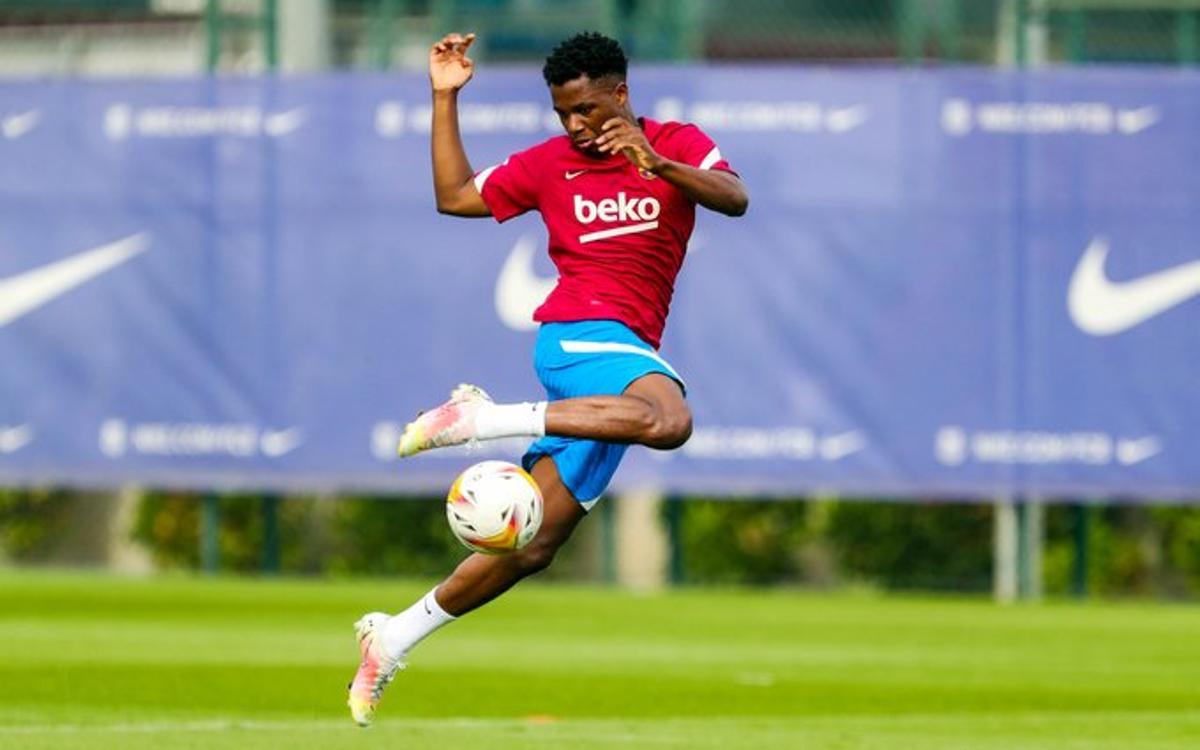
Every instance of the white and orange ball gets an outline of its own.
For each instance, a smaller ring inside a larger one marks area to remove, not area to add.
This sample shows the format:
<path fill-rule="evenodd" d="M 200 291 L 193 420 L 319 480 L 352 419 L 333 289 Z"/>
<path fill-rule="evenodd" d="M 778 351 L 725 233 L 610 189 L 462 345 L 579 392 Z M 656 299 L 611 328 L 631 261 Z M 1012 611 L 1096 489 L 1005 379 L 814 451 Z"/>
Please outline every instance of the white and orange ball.
<path fill-rule="evenodd" d="M 472 465 L 461 473 L 450 488 L 446 508 L 449 525 L 456 537 L 468 548 L 485 554 L 505 554 L 521 549 L 533 539 L 541 525 L 543 513 L 543 498 L 535 480 L 519 466 L 504 461 L 490 460 Z"/>

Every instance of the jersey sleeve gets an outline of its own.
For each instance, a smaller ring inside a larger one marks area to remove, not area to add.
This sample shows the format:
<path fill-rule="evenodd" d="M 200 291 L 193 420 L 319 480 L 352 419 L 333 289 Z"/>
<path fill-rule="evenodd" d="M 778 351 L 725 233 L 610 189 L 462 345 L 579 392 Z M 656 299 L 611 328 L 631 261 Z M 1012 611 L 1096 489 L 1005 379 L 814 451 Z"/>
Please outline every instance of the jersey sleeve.
<path fill-rule="evenodd" d="M 697 126 L 692 124 L 685 124 L 675 130 L 671 135 L 670 141 L 674 154 L 670 158 L 696 168 L 704 170 L 715 169 L 736 173 L 724 158 L 714 141 Z"/>
<path fill-rule="evenodd" d="M 495 219 L 500 223 L 538 207 L 539 183 L 535 148 L 512 155 L 502 163 L 487 168 L 477 173 L 474 178 L 476 188 Z"/>

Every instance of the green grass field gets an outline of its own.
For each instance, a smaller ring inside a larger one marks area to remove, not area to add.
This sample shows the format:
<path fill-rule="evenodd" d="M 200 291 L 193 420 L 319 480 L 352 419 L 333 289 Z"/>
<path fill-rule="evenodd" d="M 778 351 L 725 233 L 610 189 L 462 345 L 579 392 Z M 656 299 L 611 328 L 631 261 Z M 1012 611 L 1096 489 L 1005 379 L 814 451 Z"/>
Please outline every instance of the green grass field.
<path fill-rule="evenodd" d="M 357 664 L 351 624 L 363 610 L 401 608 L 426 589 L 421 582 L 212 580 L 178 577 L 132 580 L 89 574 L 0 571 L 0 748 L 368 748 L 810 748 L 1200 748 L 1200 607 L 1135 604 L 999 606 L 980 600 L 701 590 L 638 596 L 615 590 L 529 585 L 438 633 L 415 652 L 410 668 L 393 683 L 370 730 L 355 728 L 344 708 L 345 687 Z"/>

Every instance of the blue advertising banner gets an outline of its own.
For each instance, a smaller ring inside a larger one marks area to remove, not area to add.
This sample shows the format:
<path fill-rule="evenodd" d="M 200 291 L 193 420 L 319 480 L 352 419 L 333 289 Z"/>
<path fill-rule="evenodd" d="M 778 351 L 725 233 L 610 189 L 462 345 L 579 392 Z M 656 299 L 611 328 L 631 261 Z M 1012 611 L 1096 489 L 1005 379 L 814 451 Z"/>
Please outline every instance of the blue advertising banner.
<path fill-rule="evenodd" d="M 710 135 L 750 188 L 751 211 L 737 220 L 700 212 L 660 353 L 687 379 L 697 429 L 678 452 L 631 449 L 614 485 L 713 494 L 859 493 L 890 496 L 1200 498 L 1200 138 L 1200 75 L 1176 71 L 1098 69 L 1046 72 L 839 70 L 787 67 L 635 68 L 630 79 L 634 109 L 653 118 L 694 121 Z M 517 458 L 525 442 L 503 441 L 472 453 L 454 448 L 403 461 L 393 458 L 398 431 L 417 410 L 435 405 L 459 382 L 476 382 L 504 402 L 542 397 L 530 363 L 534 331 L 529 315 L 555 282 L 541 222 L 533 215 L 504 224 L 439 216 L 431 201 L 428 80 L 414 75 L 152 81 L 35 81 L 0 83 L 0 483 L 441 491 L 463 465 L 484 457 Z M 463 136 L 476 170 L 559 131 L 537 70 L 484 68 L 461 96 Z"/>

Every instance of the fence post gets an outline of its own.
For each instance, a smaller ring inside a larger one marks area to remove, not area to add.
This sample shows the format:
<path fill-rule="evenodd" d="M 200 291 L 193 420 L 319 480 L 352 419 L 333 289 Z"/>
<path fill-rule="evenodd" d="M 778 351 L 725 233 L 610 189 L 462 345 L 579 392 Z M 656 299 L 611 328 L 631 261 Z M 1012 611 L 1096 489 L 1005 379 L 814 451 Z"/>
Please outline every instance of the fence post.
<path fill-rule="evenodd" d="M 1012 497 L 1005 497 L 997 500 L 994 504 L 993 550 L 993 595 L 997 602 L 1009 603 L 1015 600 L 1018 594 L 1017 575 L 1018 544 L 1016 503 Z"/>
<path fill-rule="evenodd" d="M 1042 594 L 1043 529 L 1044 507 L 1038 498 L 1029 497 L 1021 500 L 1017 505 L 1018 525 L 1018 590 L 1020 598 L 1028 600 L 1041 598 Z"/>
<path fill-rule="evenodd" d="M 621 494 L 616 501 L 616 516 L 617 546 L 616 567 L 618 583 L 638 590 L 652 590 L 660 588 L 666 583 L 669 565 L 669 543 L 661 512 L 664 496 L 654 489 Z"/>
<path fill-rule="evenodd" d="M 1176 32 L 1176 45 L 1177 59 L 1180 64 L 1187 65 L 1195 64 L 1200 56 L 1200 47 L 1197 42 L 1198 10 L 1181 10 L 1177 12 L 1175 28 Z"/>
<path fill-rule="evenodd" d="M 1073 569 L 1073 594 L 1079 598 L 1085 598 L 1089 595 L 1090 561 L 1090 541 L 1093 510 L 1092 506 L 1085 502 L 1080 502 L 1073 505 L 1073 531 L 1075 546 L 1075 557 Z"/>
<path fill-rule="evenodd" d="M 220 515 L 219 496 L 211 492 L 204 495 L 202 499 L 200 531 L 200 553 L 201 569 L 208 574 L 218 573 L 220 561 L 219 538 Z"/>

